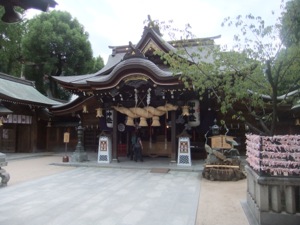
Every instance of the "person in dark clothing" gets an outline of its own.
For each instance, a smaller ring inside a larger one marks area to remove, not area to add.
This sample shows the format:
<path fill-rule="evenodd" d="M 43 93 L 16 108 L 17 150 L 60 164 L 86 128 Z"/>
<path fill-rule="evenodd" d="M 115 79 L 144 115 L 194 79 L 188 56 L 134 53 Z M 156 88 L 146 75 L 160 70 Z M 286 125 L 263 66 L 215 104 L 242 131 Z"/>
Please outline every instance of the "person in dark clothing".
<path fill-rule="evenodd" d="M 138 135 L 137 134 L 135 138 L 134 151 L 134 160 L 137 162 L 139 159 L 142 163 L 143 161 L 142 153 L 143 147 L 142 142 L 140 136 Z"/>
<path fill-rule="evenodd" d="M 133 160 L 134 155 L 135 151 L 136 150 L 134 150 L 137 137 L 136 132 L 133 132 L 131 138 L 131 144 L 128 156 L 129 156 L 130 160 Z"/>

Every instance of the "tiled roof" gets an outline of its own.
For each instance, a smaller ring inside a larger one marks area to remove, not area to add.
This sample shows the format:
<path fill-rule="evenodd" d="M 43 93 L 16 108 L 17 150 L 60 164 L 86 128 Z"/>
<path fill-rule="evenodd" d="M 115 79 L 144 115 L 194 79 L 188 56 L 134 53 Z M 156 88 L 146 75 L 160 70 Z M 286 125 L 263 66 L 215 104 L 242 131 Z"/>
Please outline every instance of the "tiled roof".
<path fill-rule="evenodd" d="M 4 114 L 8 114 L 13 112 L 12 111 L 5 107 L 6 106 L 0 105 L 0 115 Z"/>
<path fill-rule="evenodd" d="M 140 58 L 132 58 L 120 62 L 116 64 L 112 71 L 109 74 L 105 75 L 95 75 L 97 74 L 90 75 L 70 76 L 56 77 L 52 77 L 56 80 L 60 81 L 61 83 L 79 85 L 85 85 L 89 83 L 103 83 L 108 82 L 116 76 L 117 72 L 123 68 L 132 66 L 133 65 L 134 65 L 136 69 L 138 67 L 143 68 L 147 68 L 147 70 L 152 71 L 154 75 L 161 78 L 159 79 L 165 79 L 172 78 L 174 77 L 172 73 L 172 72 L 160 69 L 159 67 L 152 62 L 148 60 Z"/>
<path fill-rule="evenodd" d="M 161 70 L 159 67 L 152 62 L 148 60 L 140 58 L 130 58 L 132 59 L 125 60 L 119 63 L 109 75 L 100 77 L 93 77 L 87 80 L 87 82 L 104 82 L 108 80 L 112 77 L 121 69 L 127 66 L 134 65 L 135 65 L 135 69 L 138 66 L 147 68 L 155 73 L 155 75 L 156 75 L 162 78 L 173 77 L 173 74 L 170 72 Z"/>
<path fill-rule="evenodd" d="M 0 74 L 0 99 L 4 101 L 8 101 L 26 104 L 41 105 L 43 105 L 48 106 L 62 104 L 61 103 L 50 99 L 42 94 L 34 87 L 34 83 L 32 81 L 28 81 L 23 79 L 17 78 L 1 73 Z"/>
<path fill-rule="evenodd" d="M 125 45 L 121 46 L 109 46 L 112 50 L 112 54 L 110 55 L 106 65 L 99 71 L 93 74 L 82 75 L 76 76 L 53 76 L 52 78 L 62 84 L 74 86 L 81 85 L 87 85 L 88 83 L 101 82 L 105 83 L 111 79 L 120 68 L 130 65 L 134 65 L 136 70 L 139 66 L 146 67 L 152 71 L 156 73 L 158 77 L 165 79 L 172 76 L 171 72 L 167 70 L 161 68 L 154 64 L 150 61 L 146 59 L 131 59 L 129 60 L 124 58 L 129 49 L 129 45 Z M 199 53 L 198 45 L 201 45 L 202 49 L 201 55 L 203 56 L 200 60 L 204 62 L 214 62 L 211 56 L 207 57 L 209 50 L 214 44 L 214 40 L 221 36 L 216 36 L 214 37 L 202 38 L 190 40 L 188 45 L 185 46 L 189 53 L 195 52 Z M 176 51 L 177 44 L 179 47 L 180 45 L 179 41 L 166 42 L 160 35 L 151 28 L 145 27 L 144 32 L 141 39 L 134 47 L 140 49 L 144 45 L 144 41 L 149 35 L 162 45 L 165 51 Z M 200 59 L 188 59 L 197 63 Z"/>

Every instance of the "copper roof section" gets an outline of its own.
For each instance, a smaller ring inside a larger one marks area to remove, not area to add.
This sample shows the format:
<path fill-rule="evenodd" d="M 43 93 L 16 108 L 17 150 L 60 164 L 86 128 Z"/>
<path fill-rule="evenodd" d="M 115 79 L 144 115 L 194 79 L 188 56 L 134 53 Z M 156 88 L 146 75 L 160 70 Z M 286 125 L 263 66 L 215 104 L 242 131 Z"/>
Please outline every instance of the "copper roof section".
<path fill-rule="evenodd" d="M 0 100 L 5 101 L 17 103 L 21 104 L 25 104 L 41 106 L 47 106 L 58 105 L 62 103 L 50 99 L 42 94 L 35 88 L 34 83 L 34 82 L 14 77 L 10 76 L 6 74 L 0 73 Z"/>

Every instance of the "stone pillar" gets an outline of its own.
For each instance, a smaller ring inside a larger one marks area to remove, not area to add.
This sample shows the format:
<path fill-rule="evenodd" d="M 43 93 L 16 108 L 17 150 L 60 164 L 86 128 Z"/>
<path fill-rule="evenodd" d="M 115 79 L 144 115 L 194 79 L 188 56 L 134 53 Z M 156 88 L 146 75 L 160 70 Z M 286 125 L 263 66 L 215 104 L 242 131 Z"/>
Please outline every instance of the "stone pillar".
<path fill-rule="evenodd" d="M 271 201 L 272 199 L 271 204 L 272 210 L 276 212 L 281 212 L 282 208 L 282 203 L 280 202 L 282 202 L 281 198 L 280 187 L 276 185 L 277 186 L 272 186 L 271 189 Z"/>
<path fill-rule="evenodd" d="M 269 198 L 265 197 L 268 196 L 269 196 L 269 189 L 267 185 L 257 185 L 257 188 L 261 189 L 256 191 L 257 196 L 256 197 L 257 203 L 261 211 L 269 211 Z"/>
<path fill-rule="evenodd" d="M 286 212 L 291 214 L 295 214 L 296 213 L 296 209 L 295 188 L 292 186 L 286 186 L 285 189 L 285 198 Z"/>

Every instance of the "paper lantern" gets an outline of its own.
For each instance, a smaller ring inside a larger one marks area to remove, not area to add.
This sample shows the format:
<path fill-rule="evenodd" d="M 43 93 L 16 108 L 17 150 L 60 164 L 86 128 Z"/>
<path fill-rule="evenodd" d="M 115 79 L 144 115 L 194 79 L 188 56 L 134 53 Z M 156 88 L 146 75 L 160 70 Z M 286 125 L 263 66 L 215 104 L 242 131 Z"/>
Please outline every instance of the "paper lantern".
<path fill-rule="evenodd" d="M 113 115 L 114 111 L 112 110 L 106 110 L 106 124 L 108 128 L 113 128 Z"/>
<path fill-rule="evenodd" d="M 189 112 L 188 123 L 191 127 L 195 127 L 200 125 L 200 104 L 199 100 L 192 100 L 188 101 L 189 108 Z"/>
<path fill-rule="evenodd" d="M 153 120 L 151 126 L 158 127 L 156 126 L 161 126 L 159 119 L 159 117 L 157 116 L 155 116 L 151 119 Z"/>

